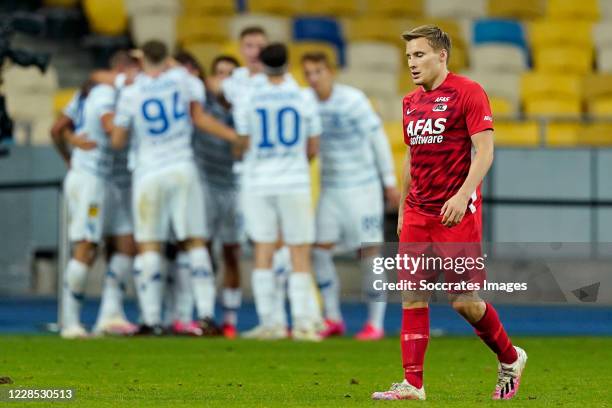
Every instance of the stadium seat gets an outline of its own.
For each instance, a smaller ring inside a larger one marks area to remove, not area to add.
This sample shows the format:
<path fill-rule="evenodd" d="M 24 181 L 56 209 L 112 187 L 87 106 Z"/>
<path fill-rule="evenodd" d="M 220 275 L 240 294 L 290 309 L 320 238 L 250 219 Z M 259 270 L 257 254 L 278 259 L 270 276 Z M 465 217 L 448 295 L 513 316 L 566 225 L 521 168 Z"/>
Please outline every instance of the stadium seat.
<path fill-rule="evenodd" d="M 513 73 L 498 72 L 494 70 L 482 71 L 474 71 L 463 72 L 464 75 L 480 84 L 486 92 L 489 97 L 494 97 L 503 99 L 509 101 L 516 106 L 520 98 L 519 88 L 520 82 L 520 75 Z"/>
<path fill-rule="evenodd" d="M 416 88 L 416 86 L 413 81 L 408 67 L 404 65 L 398 75 L 397 80 L 397 92 L 401 95 L 405 95 L 407 94 Z"/>
<path fill-rule="evenodd" d="M 288 44 L 289 52 L 289 59 L 291 68 L 300 68 L 301 64 L 301 59 L 304 54 L 311 52 L 324 52 L 327 56 L 334 66 L 338 66 L 338 58 L 336 49 L 328 43 L 322 42 L 298 42 Z"/>
<path fill-rule="evenodd" d="M 588 145 L 597 146 L 605 146 L 607 147 L 612 146 L 612 123 L 608 122 L 597 122 L 591 123 L 584 125 L 582 129 L 582 133 L 580 139 L 581 143 Z"/>
<path fill-rule="evenodd" d="M 469 64 L 468 63 L 468 56 L 467 52 L 464 48 L 460 47 L 453 47 L 451 51 L 450 58 L 448 62 L 448 66 L 450 71 L 454 72 L 458 72 L 463 70 L 467 68 Z"/>
<path fill-rule="evenodd" d="M 217 17 L 190 15 L 183 15 L 176 20 L 177 38 L 179 44 L 184 45 L 190 42 L 200 42 L 204 41 L 213 42 L 221 42 L 226 41 L 229 37 L 229 26 L 227 17 Z"/>
<path fill-rule="evenodd" d="M 494 137 L 496 146 L 505 147 L 536 147 L 540 145 L 540 131 L 538 122 L 532 120 L 519 122 L 515 121 L 505 121 L 496 121 L 494 125 L 495 126 Z"/>
<path fill-rule="evenodd" d="M 252 26 L 259 26 L 264 28 L 270 41 L 290 42 L 292 36 L 291 29 L 291 24 L 289 18 L 277 16 L 258 14 L 242 14 L 234 16 L 230 19 L 229 24 L 230 35 L 232 39 L 238 40 L 240 33 L 244 28 Z"/>
<path fill-rule="evenodd" d="M 404 42 L 401 37 L 401 33 L 413 26 L 408 19 L 399 18 L 364 17 L 355 18 L 347 20 L 344 26 L 346 37 L 348 41 L 380 41 L 390 43 L 401 49 L 404 49 Z"/>
<path fill-rule="evenodd" d="M 587 111 L 589 115 L 594 118 L 605 119 L 612 120 L 612 97 L 602 97 L 592 101 L 587 102 Z"/>
<path fill-rule="evenodd" d="M 581 124 L 578 122 L 562 122 L 552 121 L 547 124 L 545 129 L 546 137 L 546 143 L 548 146 L 561 147 L 573 147 L 581 144 L 580 140 L 583 133 Z"/>
<path fill-rule="evenodd" d="M 555 74 L 535 72 L 529 72 L 522 75 L 520 87 L 521 91 L 521 97 L 523 100 L 535 97 L 540 97 L 544 98 L 548 97 L 557 98 L 581 99 L 582 78 L 578 75 L 566 74 Z"/>
<path fill-rule="evenodd" d="M 593 30 L 593 38 L 596 49 L 612 48 L 612 25 L 609 21 L 605 21 L 594 25 Z"/>
<path fill-rule="evenodd" d="M 215 57 L 222 54 L 222 45 L 219 43 L 188 43 L 183 49 L 188 52 L 192 54 L 202 66 L 207 74 L 210 74 L 210 70 L 211 64 Z"/>
<path fill-rule="evenodd" d="M 365 70 L 394 72 L 395 74 L 400 70 L 403 60 L 397 48 L 387 43 L 373 42 L 367 42 L 351 42 L 347 48 L 347 63 L 349 67 L 359 67 Z"/>
<path fill-rule="evenodd" d="M 403 168 L 406 156 L 406 149 L 405 147 L 400 151 L 394 151 L 392 152 L 394 164 L 395 171 L 398 184 L 399 185 L 401 185 L 402 180 L 403 176 Z"/>
<path fill-rule="evenodd" d="M 305 87 L 309 85 L 306 81 L 302 68 L 299 66 L 295 66 L 290 68 L 290 73 L 296 81 L 301 87 Z"/>
<path fill-rule="evenodd" d="M 245 63 L 240 53 L 239 44 L 237 41 L 229 41 L 224 43 L 223 43 L 221 47 L 221 53 L 225 55 L 228 55 L 233 57 L 237 60 L 239 61 L 240 65 L 244 65 Z"/>
<path fill-rule="evenodd" d="M 396 121 L 386 121 L 384 124 L 384 130 L 387 135 L 392 152 L 398 152 L 405 153 L 406 146 L 405 145 L 403 131 L 403 124 L 401 119 Z M 400 113 L 401 111 L 401 104 L 400 106 Z"/>
<path fill-rule="evenodd" d="M 486 0 L 466 0 L 460 1 L 438 0 L 425 0 L 425 14 L 431 17 L 454 18 L 478 18 L 486 16 Z"/>
<path fill-rule="evenodd" d="M 64 7 L 69 8 L 78 6 L 80 1 L 78 0 L 44 0 L 43 4 L 47 7 Z"/>
<path fill-rule="evenodd" d="M 563 46 L 552 46 L 538 49 L 534 51 L 534 61 L 535 69 L 542 72 L 551 72 L 568 73 L 585 74 L 592 71 L 593 63 L 593 54 L 591 48 L 586 48 Z"/>
<path fill-rule="evenodd" d="M 511 100 L 499 97 L 491 96 L 490 95 L 489 99 L 492 112 L 495 119 L 502 118 L 513 118 L 517 115 L 518 107 L 516 102 Z"/>
<path fill-rule="evenodd" d="M 532 117 L 542 117 L 573 118 L 577 119 L 581 117 L 582 111 L 581 99 L 577 98 L 531 97 L 524 100 L 524 111 L 527 116 Z"/>
<path fill-rule="evenodd" d="M 324 1 L 306 1 L 302 3 L 299 9 L 299 14 L 312 15 L 341 17 L 344 16 L 353 16 L 359 14 L 360 10 L 360 5 L 358 0 L 326 0 Z"/>
<path fill-rule="evenodd" d="M 612 117 L 612 74 L 592 74 L 585 77 L 583 83 L 583 97 L 587 105 L 587 110 L 590 115 L 596 117 Z"/>
<path fill-rule="evenodd" d="M 470 68 L 474 71 L 479 71 L 520 73 L 525 71 L 528 67 L 527 56 L 524 49 L 513 45 L 505 44 L 499 44 L 492 43 L 474 46 L 470 50 Z"/>
<path fill-rule="evenodd" d="M 338 61 L 343 67 L 345 63 L 345 45 L 340 26 L 338 22 L 333 18 L 319 17 L 300 17 L 293 20 L 293 38 L 295 42 L 308 41 L 326 42 L 335 46 L 338 54 Z"/>
<path fill-rule="evenodd" d="M 414 0 L 410 1 L 402 0 L 387 0 L 383 1 L 377 0 L 366 0 L 365 15 L 370 16 L 404 17 L 414 18 L 424 16 L 424 0 Z"/>
<path fill-rule="evenodd" d="M 612 72 L 612 46 L 599 51 L 597 55 L 597 70 L 600 72 Z"/>
<path fill-rule="evenodd" d="M 547 0 L 547 16 L 552 19 L 588 20 L 591 21 L 595 21 L 599 19 L 599 7 L 598 0 L 582 0 L 578 1 L 574 0 Z"/>
<path fill-rule="evenodd" d="M 182 0 L 183 14 L 190 15 L 194 14 L 209 15 L 232 15 L 236 13 L 235 2 L 233 1 L 205 0 Z M 177 0 L 169 0 L 173 2 Z"/>
<path fill-rule="evenodd" d="M 340 72 L 337 77 L 339 82 L 359 88 L 369 96 L 390 97 L 396 95 L 396 74 L 385 72 L 378 72 L 364 71 L 357 68 L 350 68 Z"/>
<path fill-rule="evenodd" d="M 403 103 L 403 99 L 405 95 L 395 95 L 393 96 L 387 97 L 380 99 L 379 104 L 378 110 L 382 119 L 385 121 L 401 122 L 403 117 L 402 113 Z"/>
<path fill-rule="evenodd" d="M 525 0 L 514 0 L 510 1 L 506 0 L 488 0 L 488 14 L 490 17 L 514 19 L 522 20 L 539 18 L 543 16 L 545 11 L 543 1 Z"/>
<path fill-rule="evenodd" d="M 592 35 L 592 24 L 588 22 L 583 22 L 568 20 L 544 20 L 535 22 L 529 24 L 529 41 L 534 51 L 542 47 L 555 46 L 574 46 L 586 48 L 591 48 L 593 44 Z"/>
<path fill-rule="evenodd" d="M 527 51 L 528 49 L 523 28 L 519 22 L 511 20 L 495 19 L 484 19 L 476 21 L 473 27 L 473 44 L 478 45 L 490 43 L 514 45 Z"/>
<path fill-rule="evenodd" d="M 180 1 L 176 0 L 125 0 L 125 7 L 130 17 L 137 16 L 141 14 L 162 14 L 175 16 L 179 14 L 181 10 L 181 6 Z M 183 14 L 188 14 L 184 12 Z"/>
<path fill-rule="evenodd" d="M 83 7 L 91 29 L 94 33 L 104 35 L 114 36 L 123 34 L 127 30 L 128 22 L 127 12 L 124 5 L 123 0 L 83 0 Z"/>
<path fill-rule="evenodd" d="M 300 4 L 296 1 L 278 0 L 248 0 L 248 11 L 254 13 L 259 13 L 278 14 L 282 15 L 291 16 L 295 15 L 299 12 L 299 8 Z"/>
<path fill-rule="evenodd" d="M 130 18 L 130 28 L 132 38 L 136 46 L 140 46 L 146 42 L 153 39 L 162 41 L 170 50 L 174 50 L 176 42 L 176 27 L 175 22 L 176 18 L 173 14 L 153 12 L 151 13 L 137 13 Z"/>
<path fill-rule="evenodd" d="M 61 114 L 72 98 L 78 90 L 78 88 L 63 88 L 56 91 L 53 97 L 53 116 L 57 117 Z"/>

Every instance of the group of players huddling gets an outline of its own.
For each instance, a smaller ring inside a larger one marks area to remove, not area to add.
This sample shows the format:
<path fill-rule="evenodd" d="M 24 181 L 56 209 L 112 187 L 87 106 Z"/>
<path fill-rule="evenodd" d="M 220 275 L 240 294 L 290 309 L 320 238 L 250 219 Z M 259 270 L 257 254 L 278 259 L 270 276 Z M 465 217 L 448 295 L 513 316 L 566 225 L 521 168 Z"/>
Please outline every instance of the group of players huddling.
<path fill-rule="evenodd" d="M 236 336 L 237 313 L 241 303 L 239 258 L 243 230 L 254 248 L 252 287 L 259 324 L 241 336 L 266 340 L 289 338 L 314 341 L 346 332 L 340 308 L 339 283 L 332 256 L 339 251 L 360 251 L 369 319 L 356 337 L 362 340 L 382 339 L 386 300 L 384 292 L 373 291 L 373 280 L 385 277 L 372 274 L 371 263 L 381 250 L 384 203 L 399 206 L 398 233 L 401 242 L 481 242 L 479 186 L 493 160 L 493 124 L 488 99 L 479 84 L 446 70 L 451 40 L 436 26 L 422 26 L 403 34 L 410 68 L 417 89 L 404 98 L 404 136 L 408 146 L 400 194 L 397 189 L 389 145 L 381 121 L 362 91 L 334 82 L 334 68 L 324 53 L 308 53 L 300 64 L 309 87 L 302 90 L 288 71 L 287 47 L 279 43 L 269 44 L 263 28 L 249 27 L 240 34 L 240 51 L 246 67 L 227 55 L 215 58 L 209 78 L 192 55 L 180 53 L 171 59 L 163 42 L 149 41 L 136 51 L 118 53 L 112 58 L 110 71 L 95 71 L 55 123 L 51 133 L 58 150 L 70 168 L 64 186 L 69 208 L 69 235 L 74 251 L 65 271 L 62 299 L 61 335 L 69 339 L 89 336 L 79 319 L 87 273 L 94 263 L 101 241 L 105 239 L 108 268 L 94 334 L 174 334 Z M 512 345 L 492 305 L 481 300 L 475 292 L 449 294 L 453 307 L 473 325 L 476 332 L 499 357 L 498 376 L 494 399 L 510 399 L 516 394 L 527 357 L 523 350 Z M 428 293 L 404 293 L 401 340 L 404 381 L 371 396 L 375 399 L 424 399 L 423 362 L 429 336 Z M 212 240 L 220 244 L 224 267 L 222 302 L 224 312 L 222 327 L 216 325 L 214 313 L 216 294 L 215 273 L 211 259 Z M 126 283 L 132 272 L 140 311 L 140 325 L 134 325 L 125 318 L 122 302 Z M 309 161 L 320 156 L 321 192 L 315 215 L 312 210 Z M 290 304 L 292 327 L 288 330 L 285 296 Z M 312 275 L 316 280 L 324 307 L 321 312 Z"/>

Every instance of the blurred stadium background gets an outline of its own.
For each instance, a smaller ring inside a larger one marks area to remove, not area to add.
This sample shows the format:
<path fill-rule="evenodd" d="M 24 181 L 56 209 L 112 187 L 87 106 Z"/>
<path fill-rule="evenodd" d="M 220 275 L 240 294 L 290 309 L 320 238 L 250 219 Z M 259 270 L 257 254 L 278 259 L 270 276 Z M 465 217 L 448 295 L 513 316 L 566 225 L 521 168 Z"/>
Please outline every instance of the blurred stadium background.
<path fill-rule="evenodd" d="M 495 117 L 496 161 L 485 183 L 485 240 L 497 242 L 578 242 L 588 246 L 612 242 L 612 13 L 612 0 L 314 0 L 3 0 L 0 7 L 3 12 L 32 11 L 47 18 L 46 35 L 36 38 L 15 34 L 13 46 L 52 53 L 52 64 L 43 76 L 35 68 L 5 67 L 3 91 L 16 126 L 10 155 L 0 160 L 0 332 L 31 331 L 38 324 L 54 320 L 58 265 L 62 257 L 61 182 L 66 169 L 50 144 L 50 124 L 92 69 L 104 66 L 114 50 L 138 45 L 152 38 L 164 40 L 173 50 L 188 49 L 208 68 L 213 58 L 221 52 L 238 56 L 237 35 L 247 25 L 262 25 L 271 39 L 289 43 L 293 75 L 303 83 L 298 60 L 303 53 L 314 49 L 326 51 L 338 64 L 338 80 L 364 90 L 385 122 L 399 175 L 404 151 L 401 120 L 401 98 L 413 88 L 407 69 L 400 32 L 423 23 L 437 23 L 453 37 L 450 70 L 465 74 L 481 83 L 490 97 Z M 593 302 L 544 310 L 527 306 L 502 308 L 510 328 L 524 333 L 573 334 L 612 334 L 612 300 L 606 295 Z M 346 301 L 359 297 L 359 279 L 349 279 L 357 264 L 350 257 L 342 260 Z M 440 308 L 432 321 L 447 332 L 469 332 L 463 323 Z M 610 251 L 591 251 L 580 262 L 580 268 L 609 268 Z M 100 264 L 90 281 L 88 292 L 95 299 L 99 294 L 103 268 Z M 388 312 L 388 328 L 394 331 L 399 327 L 399 313 Z M 388 215 L 388 240 L 393 241 L 395 224 L 393 213 Z M 93 320 L 94 300 L 87 305 L 85 322 Z"/>

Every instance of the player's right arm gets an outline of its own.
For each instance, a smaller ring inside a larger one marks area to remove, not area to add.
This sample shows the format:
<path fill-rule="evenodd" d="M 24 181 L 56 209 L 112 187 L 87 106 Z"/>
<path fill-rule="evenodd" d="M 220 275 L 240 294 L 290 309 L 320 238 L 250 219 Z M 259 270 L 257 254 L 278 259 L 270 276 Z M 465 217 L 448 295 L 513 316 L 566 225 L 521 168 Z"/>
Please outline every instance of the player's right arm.
<path fill-rule="evenodd" d="M 405 204 L 407 195 L 410 189 L 411 180 L 410 169 L 411 156 L 410 149 L 409 145 L 407 148 L 402 171 L 401 192 L 398 212 L 398 216 L 397 233 L 398 237 L 401 236 L 401 231 L 403 224 L 403 220 Z"/>

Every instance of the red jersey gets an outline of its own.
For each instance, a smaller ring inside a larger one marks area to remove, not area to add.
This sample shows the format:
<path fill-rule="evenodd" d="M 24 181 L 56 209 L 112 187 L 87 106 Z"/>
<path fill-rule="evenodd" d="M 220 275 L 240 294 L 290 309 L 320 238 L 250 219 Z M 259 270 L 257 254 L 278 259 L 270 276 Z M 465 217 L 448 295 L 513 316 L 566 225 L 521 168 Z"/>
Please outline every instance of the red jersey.
<path fill-rule="evenodd" d="M 458 191 L 467 177 L 471 163 L 471 153 L 472 149 L 471 136 L 488 129 L 493 129 L 493 120 L 488 98 L 482 87 L 477 83 L 463 76 L 449 73 L 441 85 L 432 91 L 426 91 L 420 86 L 403 98 L 403 122 L 405 143 L 410 147 L 411 161 L 410 165 L 411 185 L 406 200 L 407 205 L 423 214 L 439 216 L 444 203 Z M 480 205 L 480 194 L 477 190 L 471 197 L 469 208 L 472 212 L 476 212 L 476 206 Z"/>

